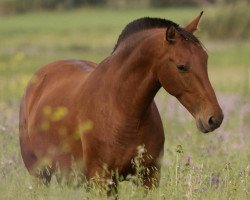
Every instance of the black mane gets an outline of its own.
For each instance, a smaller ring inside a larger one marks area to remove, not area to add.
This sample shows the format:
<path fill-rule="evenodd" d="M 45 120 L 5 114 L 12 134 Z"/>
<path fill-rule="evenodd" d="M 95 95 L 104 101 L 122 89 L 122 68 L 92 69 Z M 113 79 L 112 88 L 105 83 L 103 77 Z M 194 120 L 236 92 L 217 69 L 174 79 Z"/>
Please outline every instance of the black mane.
<path fill-rule="evenodd" d="M 179 33 L 187 40 L 189 40 L 196 43 L 200 43 L 198 39 L 191 33 L 182 28 L 177 24 L 169 20 L 159 18 L 143 17 L 145 18 L 140 18 L 133 21 L 126 25 L 126 26 L 123 30 L 119 36 L 118 40 L 113 50 L 113 52 L 114 52 L 120 43 L 126 38 L 132 34 L 137 32 L 149 29 L 158 28 L 168 28 L 172 26 L 174 26 Z"/>

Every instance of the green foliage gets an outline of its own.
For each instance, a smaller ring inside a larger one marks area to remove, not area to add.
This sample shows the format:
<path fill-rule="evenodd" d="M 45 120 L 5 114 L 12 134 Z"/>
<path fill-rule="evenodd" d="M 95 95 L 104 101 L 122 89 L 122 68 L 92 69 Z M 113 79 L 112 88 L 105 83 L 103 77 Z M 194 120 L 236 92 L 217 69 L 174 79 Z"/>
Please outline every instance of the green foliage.
<path fill-rule="evenodd" d="M 223 5 L 235 3 L 236 4 L 240 2 L 238 0 L 201 0 L 203 1 L 195 0 L 177 0 L 179 1 L 173 0 L 135 0 L 137 1 L 131 0 L 0 0 L 0 10 L 1 15 L 6 14 L 10 14 L 30 11 L 39 10 L 44 10 L 67 9 L 78 8 L 81 6 L 99 6 L 115 8 L 120 8 L 124 9 L 129 8 L 156 7 L 160 8 L 161 7 L 167 7 L 200 6 L 205 6 L 214 4 L 217 5 Z M 241 2 L 250 3 L 250 0 L 239 0 Z"/>
<path fill-rule="evenodd" d="M 199 5 L 204 2 L 200 2 L 196 0 L 177 0 L 179 1 L 173 0 L 151 0 L 150 3 L 152 6 L 159 7 L 166 6 L 164 7 L 169 6 L 195 6 Z"/>
<path fill-rule="evenodd" d="M 90 6 L 97 5 L 101 5 L 105 4 L 108 0 L 4 0 L 0 1 L 0 9 L 2 12 L 2 14 L 6 14 L 20 12 L 24 12 L 32 10 L 50 10 L 59 8 L 68 9 L 75 8 L 79 6 L 86 5 Z"/>

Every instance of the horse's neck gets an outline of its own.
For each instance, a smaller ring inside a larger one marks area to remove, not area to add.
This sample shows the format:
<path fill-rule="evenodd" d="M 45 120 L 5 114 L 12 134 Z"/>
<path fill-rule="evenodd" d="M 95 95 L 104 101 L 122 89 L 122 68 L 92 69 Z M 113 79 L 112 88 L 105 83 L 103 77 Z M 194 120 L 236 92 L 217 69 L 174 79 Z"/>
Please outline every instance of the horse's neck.
<path fill-rule="evenodd" d="M 150 66 L 152 63 L 147 61 L 145 57 L 141 55 L 136 56 L 132 55 L 127 58 L 127 59 L 120 62 L 122 64 L 118 68 L 119 74 L 116 76 L 114 78 L 115 83 L 118 83 L 114 89 L 114 93 L 117 97 L 117 102 L 125 114 L 126 111 L 128 115 L 131 114 L 138 117 L 144 114 L 147 109 L 152 101 L 155 95 L 159 88 L 159 86 L 156 81 L 156 78 Z"/>
<path fill-rule="evenodd" d="M 98 87 L 94 87 L 96 91 L 92 91 L 98 93 L 101 101 L 102 98 L 104 104 L 108 106 L 112 106 L 112 110 L 113 109 L 126 117 L 136 119 L 143 117 L 143 116 L 152 102 L 154 97 L 160 86 L 159 82 L 157 81 L 154 73 L 152 69 L 153 62 L 149 55 L 144 54 L 140 53 L 140 49 L 127 50 L 116 53 L 105 60 L 97 67 L 96 72 L 93 72 L 92 79 L 99 82 Z M 99 106 L 103 106 L 100 102 Z"/>

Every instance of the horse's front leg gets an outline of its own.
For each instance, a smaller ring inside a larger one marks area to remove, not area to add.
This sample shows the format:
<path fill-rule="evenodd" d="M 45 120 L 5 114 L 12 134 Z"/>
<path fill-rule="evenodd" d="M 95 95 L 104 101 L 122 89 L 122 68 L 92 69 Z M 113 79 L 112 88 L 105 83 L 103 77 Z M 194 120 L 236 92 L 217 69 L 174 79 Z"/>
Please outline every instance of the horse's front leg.
<path fill-rule="evenodd" d="M 118 199 L 118 188 L 117 190 L 118 184 L 117 177 L 116 177 L 104 167 L 94 167 L 90 170 L 88 171 L 91 172 L 87 175 L 92 178 L 89 178 L 90 188 L 92 184 L 93 185 L 98 186 L 102 191 L 106 192 L 108 199 Z"/>
<path fill-rule="evenodd" d="M 107 194 L 108 198 L 111 199 L 118 199 L 118 187 L 117 189 L 118 185 L 118 180 L 117 182 L 116 178 L 112 178 L 107 180 L 108 181 L 106 186 Z"/>
<path fill-rule="evenodd" d="M 159 186 L 160 178 L 160 167 L 152 166 L 150 167 L 148 167 L 145 174 L 144 175 L 142 179 L 142 183 L 145 189 L 148 190 L 153 189 L 151 188 L 157 187 Z"/>

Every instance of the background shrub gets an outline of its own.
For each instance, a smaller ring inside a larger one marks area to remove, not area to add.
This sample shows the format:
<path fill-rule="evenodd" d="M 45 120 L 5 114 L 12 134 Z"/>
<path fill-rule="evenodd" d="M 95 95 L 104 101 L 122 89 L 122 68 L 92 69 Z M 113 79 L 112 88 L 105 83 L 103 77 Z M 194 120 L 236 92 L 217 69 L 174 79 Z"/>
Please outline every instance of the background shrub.
<path fill-rule="evenodd" d="M 44 10 L 53 9 L 70 9 L 82 6 L 100 6 L 117 7 L 121 8 L 134 7 L 136 8 L 141 7 L 153 7 L 188 6 L 197 6 L 211 4 L 228 4 L 243 2 L 250 3 L 250 0 L 177 0 L 179 1 L 173 0 L 116 0 L 0 0 L 0 14 L 7 14 L 19 12 L 25 12 L 33 10 L 37 10 L 46 9 Z"/>
<path fill-rule="evenodd" d="M 249 38 L 250 36 L 250 20 L 249 3 L 244 2 L 246 3 L 231 4 L 226 6 L 224 5 L 220 6 L 216 9 L 210 12 L 210 15 L 203 18 L 201 25 L 201 29 L 205 31 L 206 36 L 213 39 L 232 39 L 230 38 L 238 39 L 242 39 Z"/>

